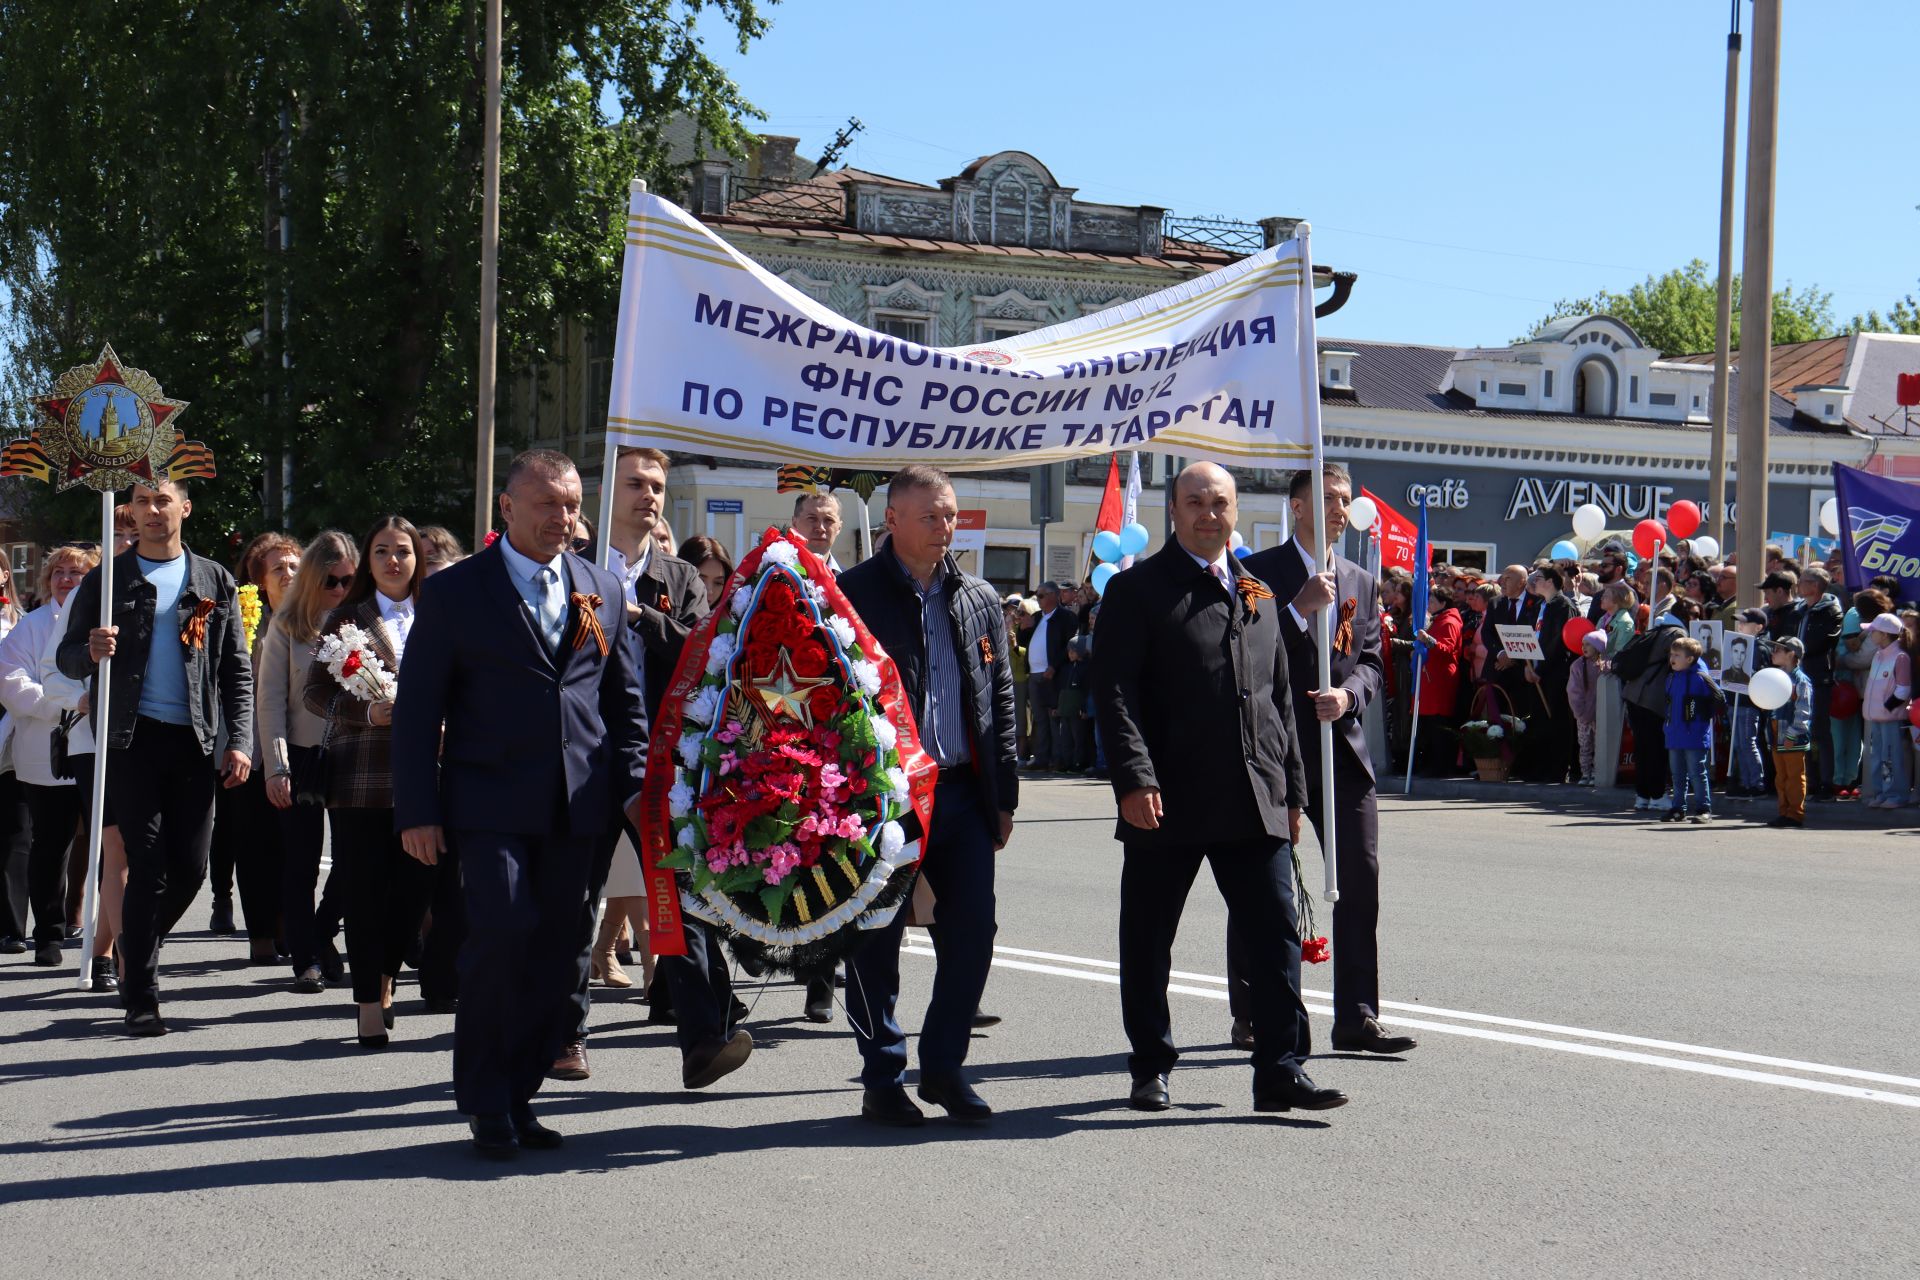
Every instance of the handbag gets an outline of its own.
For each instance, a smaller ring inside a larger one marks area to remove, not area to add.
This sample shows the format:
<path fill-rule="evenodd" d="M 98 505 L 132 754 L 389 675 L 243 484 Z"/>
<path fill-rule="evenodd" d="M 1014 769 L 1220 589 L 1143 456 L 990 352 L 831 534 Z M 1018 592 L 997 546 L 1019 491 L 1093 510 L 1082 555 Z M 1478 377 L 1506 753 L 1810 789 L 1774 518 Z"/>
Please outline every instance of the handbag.
<path fill-rule="evenodd" d="M 49 748 L 51 773 L 56 778 L 66 780 L 77 780 L 77 771 L 69 755 L 69 737 L 71 729 L 81 719 L 81 713 L 77 711 L 62 712 L 50 736 Z"/>
<path fill-rule="evenodd" d="M 330 747 L 337 725 L 337 709 L 341 691 L 337 691 L 329 703 L 327 722 L 320 744 L 312 750 L 306 767 L 297 767 L 295 761 L 290 760 L 291 782 L 295 805 L 323 807 L 327 804 L 331 770 Z"/>

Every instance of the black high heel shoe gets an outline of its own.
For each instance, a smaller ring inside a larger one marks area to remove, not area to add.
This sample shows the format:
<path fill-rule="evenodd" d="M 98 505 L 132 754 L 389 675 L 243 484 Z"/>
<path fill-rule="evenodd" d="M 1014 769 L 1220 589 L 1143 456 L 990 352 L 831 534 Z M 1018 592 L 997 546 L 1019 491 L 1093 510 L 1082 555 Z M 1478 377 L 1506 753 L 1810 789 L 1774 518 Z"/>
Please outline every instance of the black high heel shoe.
<path fill-rule="evenodd" d="M 395 1025 L 395 1016 L 393 1008 L 390 1005 L 382 1008 L 382 1020 L 384 1025 L 388 1030 L 392 1030 Z"/>
<path fill-rule="evenodd" d="M 358 1045 L 363 1049 L 374 1050 L 387 1048 L 390 1037 L 384 1032 L 372 1035 L 366 1034 L 359 1030 L 362 1025 L 359 1006 L 356 1005 L 354 1013 Z M 390 1028 L 391 1024 L 389 1019 L 383 1018 L 383 1022 Z"/>

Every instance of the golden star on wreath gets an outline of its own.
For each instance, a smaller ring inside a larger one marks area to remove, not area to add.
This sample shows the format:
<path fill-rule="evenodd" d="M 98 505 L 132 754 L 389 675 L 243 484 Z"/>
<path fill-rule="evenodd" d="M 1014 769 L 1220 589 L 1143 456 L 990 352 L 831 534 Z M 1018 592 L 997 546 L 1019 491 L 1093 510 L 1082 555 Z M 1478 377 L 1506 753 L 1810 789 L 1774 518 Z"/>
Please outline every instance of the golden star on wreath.
<path fill-rule="evenodd" d="M 831 678 L 802 678 L 795 672 L 790 651 L 780 650 L 780 663 L 772 675 L 747 682 L 749 692 L 760 701 L 769 715 L 798 721 L 803 727 L 812 728 L 813 722 L 810 698 L 814 691 L 835 684 Z"/>

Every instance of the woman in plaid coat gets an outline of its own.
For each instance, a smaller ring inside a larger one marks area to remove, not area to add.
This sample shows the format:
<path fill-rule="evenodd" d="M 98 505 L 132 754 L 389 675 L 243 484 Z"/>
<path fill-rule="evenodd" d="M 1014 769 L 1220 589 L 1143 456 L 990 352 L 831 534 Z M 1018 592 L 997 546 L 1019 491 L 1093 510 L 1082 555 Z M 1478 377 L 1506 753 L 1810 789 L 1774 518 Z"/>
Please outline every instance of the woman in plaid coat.
<path fill-rule="evenodd" d="M 391 767 L 392 699 L 369 699 L 344 686 L 324 661 L 316 659 L 309 668 L 304 699 L 308 708 L 328 722 L 327 791 L 336 866 L 346 874 L 345 926 L 360 1046 L 376 1050 L 388 1044 L 393 986 L 408 946 L 419 931 L 432 889 L 431 870 L 405 854 L 394 825 Z M 424 549 L 416 528 L 401 516 L 381 518 L 363 540 L 359 564 L 347 595 L 322 626 L 322 645 L 349 623 L 368 636 L 370 653 L 390 675 L 398 672 L 425 563 Z"/>

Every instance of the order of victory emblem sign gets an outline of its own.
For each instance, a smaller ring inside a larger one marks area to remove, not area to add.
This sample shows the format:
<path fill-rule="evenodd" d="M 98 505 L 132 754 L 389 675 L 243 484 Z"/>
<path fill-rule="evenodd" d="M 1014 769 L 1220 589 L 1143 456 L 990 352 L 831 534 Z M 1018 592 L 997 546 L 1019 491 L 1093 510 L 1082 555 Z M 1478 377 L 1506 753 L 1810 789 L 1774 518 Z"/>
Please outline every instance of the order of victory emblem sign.
<path fill-rule="evenodd" d="M 212 453 L 201 443 L 186 441 L 172 424 L 188 404 L 165 396 L 157 379 L 144 370 L 124 367 L 109 345 L 94 362 L 65 371 L 48 394 L 33 397 L 40 421 L 28 438 L 8 444 L 0 461 L 0 474 L 25 476 L 53 483 L 59 492 L 81 485 L 101 491 L 116 491 L 140 483 L 213 477 Z"/>

